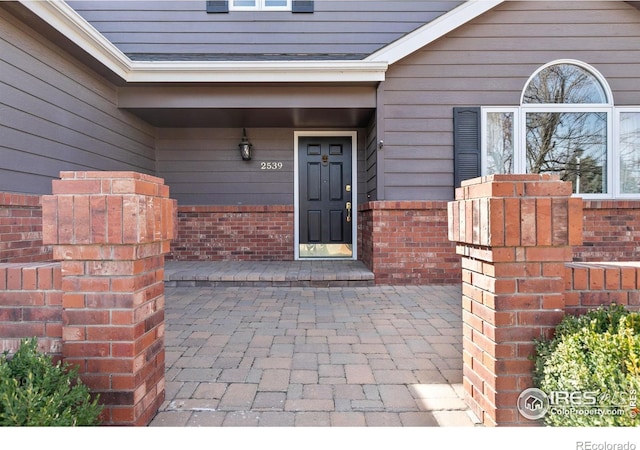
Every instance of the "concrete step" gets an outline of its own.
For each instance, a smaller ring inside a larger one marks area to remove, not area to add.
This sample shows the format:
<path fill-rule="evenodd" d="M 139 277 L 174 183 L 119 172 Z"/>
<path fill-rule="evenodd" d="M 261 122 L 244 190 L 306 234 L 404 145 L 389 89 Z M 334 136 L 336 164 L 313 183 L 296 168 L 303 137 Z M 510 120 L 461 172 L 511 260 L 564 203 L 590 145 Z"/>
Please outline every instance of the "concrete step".
<path fill-rule="evenodd" d="M 214 287 L 221 286 L 234 287 L 266 287 L 270 286 L 283 287 L 348 287 L 371 286 L 375 285 L 374 274 L 360 261 L 334 261 L 317 260 L 313 261 L 166 261 L 164 279 L 166 287 Z"/>

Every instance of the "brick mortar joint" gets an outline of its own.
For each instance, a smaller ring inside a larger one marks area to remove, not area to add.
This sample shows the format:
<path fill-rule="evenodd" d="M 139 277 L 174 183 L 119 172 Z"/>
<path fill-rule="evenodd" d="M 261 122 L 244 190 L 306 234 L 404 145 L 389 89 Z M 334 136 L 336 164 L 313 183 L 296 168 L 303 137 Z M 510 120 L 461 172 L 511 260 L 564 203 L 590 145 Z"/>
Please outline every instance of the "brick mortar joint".
<path fill-rule="evenodd" d="M 370 201 L 358 205 L 358 211 L 361 212 L 384 211 L 405 210 L 428 211 L 432 210 L 437 211 L 443 210 L 446 211 L 448 200 L 418 201 L 409 200 L 405 201 L 391 201 Z"/>
<path fill-rule="evenodd" d="M 77 243 L 49 244 L 54 250 L 61 251 L 68 249 L 93 250 L 112 251 L 120 249 L 134 248 L 136 252 L 146 248 L 152 249 L 163 244 L 172 242 L 174 238 L 163 238 L 145 242 L 117 243 L 91 243 L 87 244 Z M 143 254 L 135 255 L 131 257 L 126 256 L 120 257 L 113 255 L 110 258 L 103 254 L 97 258 L 87 258 L 87 259 L 72 257 L 59 259 L 59 261 L 131 261 L 146 259 L 150 257 L 164 255 L 168 252 L 160 250 Z"/>
<path fill-rule="evenodd" d="M 217 213 L 221 214 L 238 213 L 251 213 L 268 214 L 277 213 L 288 214 L 294 212 L 294 205 L 177 205 L 177 212 L 180 214 L 186 214 L 190 213 L 194 214 L 203 213 Z"/>
<path fill-rule="evenodd" d="M 163 178 L 158 177 L 151 175 L 133 171 L 60 171 L 60 179 L 79 180 L 93 180 L 116 179 L 120 180 L 123 179 L 130 179 L 146 181 L 158 184 L 165 184 Z"/>

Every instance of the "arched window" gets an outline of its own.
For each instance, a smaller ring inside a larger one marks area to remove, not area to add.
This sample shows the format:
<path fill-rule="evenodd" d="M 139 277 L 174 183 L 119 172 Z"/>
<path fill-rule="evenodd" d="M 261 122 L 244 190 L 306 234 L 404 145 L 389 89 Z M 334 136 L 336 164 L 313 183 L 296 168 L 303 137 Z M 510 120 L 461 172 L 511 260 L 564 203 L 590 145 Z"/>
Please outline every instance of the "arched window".
<path fill-rule="evenodd" d="M 573 62 L 555 62 L 542 67 L 530 78 L 523 91 L 521 104 L 524 127 L 526 173 L 555 173 L 560 175 L 563 181 L 572 181 L 574 192 L 582 194 L 608 194 L 609 143 L 612 113 L 605 80 L 600 81 L 594 70 Z"/>
<path fill-rule="evenodd" d="M 560 175 L 561 179 L 572 182 L 574 192 L 586 197 L 638 196 L 640 192 L 640 108 L 614 108 L 612 91 L 604 77 L 593 68 L 579 61 L 561 60 L 544 65 L 531 76 L 523 88 L 520 107 L 483 107 L 483 173 L 554 173 Z"/>
<path fill-rule="evenodd" d="M 610 104 L 609 96 L 603 84 L 593 72 L 575 62 L 554 62 L 539 69 L 530 79 L 523 90 L 521 104 Z"/>

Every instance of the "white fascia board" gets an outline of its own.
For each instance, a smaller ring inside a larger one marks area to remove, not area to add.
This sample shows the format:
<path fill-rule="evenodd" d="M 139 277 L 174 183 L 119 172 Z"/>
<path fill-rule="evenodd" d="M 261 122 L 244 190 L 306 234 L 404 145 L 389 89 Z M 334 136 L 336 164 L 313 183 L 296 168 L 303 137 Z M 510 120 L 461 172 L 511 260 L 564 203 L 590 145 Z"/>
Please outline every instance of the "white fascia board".
<path fill-rule="evenodd" d="M 384 80 L 388 64 L 382 61 L 258 61 L 220 62 L 216 61 L 192 61 L 149 62 L 133 61 L 98 31 L 63 0 L 19 0 L 22 4 L 72 41 L 125 81 L 134 83 L 151 82 L 375 82 Z"/>
<path fill-rule="evenodd" d="M 178 61 L 174 62 L 132 62 L 132 69 L 127 78 L 131 82 L 284 82 L 373 82 L 384 81 L 388 64 L 384 62 L 354 61 L 243 61 L 230 62 L 214 61 L 197 61 L 191 62 Z"/>
<path fill-rule="evenodd" d="M 90 54 L 106 67 L 124 80 L 131 69 L 131 60 L 83 18 L 64 1 L 60 0 L 19 0 L 23 5 L 81 48 Z"/>
<path fill-rule="evenodd" d="M 456 8 L 390 44 L 366 58 L 365 61 L 376 62 L 386 62 L 390 65 L 417 51 L 432 42 L 504 2 L 506 0 L 469 0 Z"/>

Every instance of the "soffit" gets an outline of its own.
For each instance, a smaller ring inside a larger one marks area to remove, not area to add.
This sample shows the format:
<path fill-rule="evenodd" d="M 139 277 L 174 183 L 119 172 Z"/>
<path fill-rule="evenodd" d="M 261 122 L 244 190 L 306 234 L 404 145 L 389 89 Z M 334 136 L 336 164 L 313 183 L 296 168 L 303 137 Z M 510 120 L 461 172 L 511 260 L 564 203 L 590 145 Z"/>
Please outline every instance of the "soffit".
<path fill-rule="evenodd" d="M 292 128 L 300 129 L 305 128 L 321 128 L 326 129 L 343 128 L 363 128 L 368 126 L 375 113 L 373 109 L 365 108 L 236 108 L 125 108 L 129 111 L 154 126 L 164 128 L 259 128 L 263 127 Z"/>
<path fill-rule="evenodd" d="M 309 128 L 366 127 L 373 116 L 376 106 L 376 86 L 360 86 L 308 85 L 300 84 L 286 85 L 278 84 L 256 85 L 236 84 L 220 85 L 211 84 L 202 86 L 185 85 L 157 86 L 152 85 L 120 88 L 118 92 L 118 106 L 133 113 L 153 125 L 160 127 L 282 127 Z"/>

